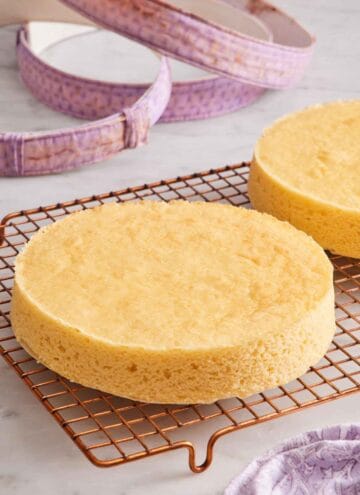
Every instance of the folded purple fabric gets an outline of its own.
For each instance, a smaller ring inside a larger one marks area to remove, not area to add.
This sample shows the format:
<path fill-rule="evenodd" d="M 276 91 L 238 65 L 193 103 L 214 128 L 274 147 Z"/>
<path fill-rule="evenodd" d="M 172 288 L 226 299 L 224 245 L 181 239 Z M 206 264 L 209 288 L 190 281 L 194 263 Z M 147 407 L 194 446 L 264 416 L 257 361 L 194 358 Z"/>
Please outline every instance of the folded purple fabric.
<path fill-rule="evenodd" d="M 242 473 L 232 481 L 225 491 L 225 495 L 356 495 L 360 494 L 360 425 L 339 425 L 305 433 L 286 441 L 250 463 Z"/>

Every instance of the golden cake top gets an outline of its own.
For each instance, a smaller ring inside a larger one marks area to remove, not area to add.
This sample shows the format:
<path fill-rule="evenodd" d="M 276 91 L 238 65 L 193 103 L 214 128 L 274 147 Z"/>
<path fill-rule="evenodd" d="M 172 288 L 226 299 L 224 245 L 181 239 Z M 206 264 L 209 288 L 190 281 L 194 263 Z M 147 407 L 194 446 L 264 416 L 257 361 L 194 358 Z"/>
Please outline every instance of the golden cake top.
<path fill-rule="evenodd" d="M 141 203 L 111 204 L 72 214 L 65 219 L 42 229 L 31 240 L 17 259 L 15 282 L 37 307 L 51 316 L 88 335 L 126 346 L 136 346 L 154 349 L 189 349 L 236 345 L 240 342 L 251 341 L 253 332 L 268 338 L 294 324 L 322 298 L 331 285 L 332 267 L 322 249 L 309 237 L 288 224 L 261 213 L 219 204 L 177 202 L 163 203 L 146 201 Z"/>
<path fill-rule="evenodd" d="M 304 194 L 343 207 L 360 210 L 360 99 L 351 101 L 341 101 L 310 107 L 302 111 L 291 114 L 277 121 L 269 128 L 265 132 L 258 142 L 255 151 L 256 161 L 261 165 L 262 169 L 276 179 Z"/>

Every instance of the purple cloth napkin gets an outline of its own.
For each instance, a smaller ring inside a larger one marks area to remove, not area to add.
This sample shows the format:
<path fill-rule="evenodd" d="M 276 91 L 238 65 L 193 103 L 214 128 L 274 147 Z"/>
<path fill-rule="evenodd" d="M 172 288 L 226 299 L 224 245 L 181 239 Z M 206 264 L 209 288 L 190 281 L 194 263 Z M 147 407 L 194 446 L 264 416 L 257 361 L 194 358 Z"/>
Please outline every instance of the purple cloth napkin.
<path fill-rule="evenodd" d="M 242 473 L 232 481 L 225 491 L 225 495 L 360 495 L 360 425 L 339 425 L 305 433 L 286 441 L 250 463 Z"/>

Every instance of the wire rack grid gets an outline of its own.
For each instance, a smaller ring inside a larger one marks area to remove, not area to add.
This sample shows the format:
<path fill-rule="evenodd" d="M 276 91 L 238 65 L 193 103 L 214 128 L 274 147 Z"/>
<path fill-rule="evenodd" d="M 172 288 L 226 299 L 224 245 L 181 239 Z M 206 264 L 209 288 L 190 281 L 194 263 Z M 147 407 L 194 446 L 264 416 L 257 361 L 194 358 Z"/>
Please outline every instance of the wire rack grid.
<path fill-rule="evenodd" d="M 176 449 L 187 449 L 190 469 L 194 472 L 202 472 L 211 464 L 213 457 L 213 447 L 217 440 L 225 434 L 341 397 L 358 391 L 360 386 L 360 261 L 335 255 L 329 255 L 335 269 L 335 279 L 337 331 L 330 348 L 324 358 L 304 375 L 291 383 L 253 396 L 243 400 L 236 398 L 221 400 L 209 405 L 192 405 L 182 406 L 139 403 L 113 396 L 72 383 L 44 367 L 25 352 L 17 342 L 12 331 L 9 313 L 14 271 L 14 260 L 20 249 L 38 229 L 76 210 L 90 208 L 110 201 L 163 200 L 184 199 L 190 201 L 212 201 L 249 207 L 247 192 L 248 163 L 235 165 L 145 185 L 10 214 L 5 217 L 0 225 L 0 350 L 2 355 L 75 443 L 95 465 L 104 467 L 117 465 Z M 205 460 L 197 464 L 194 437 L 199 428 L 207 440 Z"/>

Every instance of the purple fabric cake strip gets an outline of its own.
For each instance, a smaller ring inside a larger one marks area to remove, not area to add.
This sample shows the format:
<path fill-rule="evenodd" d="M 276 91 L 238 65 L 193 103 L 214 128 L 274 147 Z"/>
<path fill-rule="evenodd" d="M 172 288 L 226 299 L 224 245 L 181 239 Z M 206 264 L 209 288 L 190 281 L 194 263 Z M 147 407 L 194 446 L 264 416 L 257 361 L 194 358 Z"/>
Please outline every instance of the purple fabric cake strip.
<path fill-rule="evenodd" d="M 27 35 L 26 25 L 20 29 L 17 56 L 20 74 L 23 81 L 37 99 L 56 110 L 75 117 L 91 120 L 107 117 L 122 108 L 132 105 L 148 88 L 150 84 L 128 84 L 104 82 L 72 75 L 53 67 L 40 58 L 31 48 L 31 37 Z M 170 100 L 159 121 L 164 122 L 169 122 L 207 118 L 227 113 L 248 105 L 258 98 L 264 92 L 264 88 L 216 76 L 187 82 L 173 82 Z M 39 74 L 41 74 L 41 84 L 39 84 Z"/>
<path fill-rule="evenodd" d="M 274 35 L 274 42 L 259 40 L 184 11 L 160 0 L 60 0 L 65 4 L 98 24 L 142 43 L 164 54 L 214 73 L 235 79 L 244 83 L 279 89 L 291 86 L 300 79 L 311 57 L 314 41 L 312 37 L 295 21 L 271 5 L 261 0 L 223 0 L 234 6 L 257 15 L 271 30 Z"/>
<path fill-rule="evenodd" d="M 295 83 L 300 77 L 311 55 L 313 43 L 311 36 L 291 18 L 261 0 L 222 0 L 242 11 L 256 15 L 266 27 L 266 33 L 272 32 L 274 42 L 258 39 L 189 13 L 159 0 L 63 0 L 63 2 L 97 23 L 167 54 L 221 76 L 192 82 L 177 83 L 170 105 L 163 117 L 165 121 L 191 119 L 221 114 L 248 104 L 260 95 L 264 88 L 283 88 Z M 168 59 L 161 59 L 159 75 L 153 85 L 117 85 L 76 77 L 51 67 L 34 54 L 27 42 L 25 29 L 20 29 L 17 50 L 21 75 L 24 82 L 41 101 L 68 114 L 89 119 L 100 119 L 79 127 L 48 132 L 0 133 L 0 175 L 30 175 L 60 172 L 102 160 L 124 149 L 139 146 L 147 141 L 148 130 L 162 115 L 170 98 L 171 84 Z M 212 19 L 219 17 L 225 5 L 217 4 L 212 12 Z M 197 5 L 204 0 L 191 0 L 190 5 Z M 205 3 L 205 14 L 209 7 Z"/>
<path fill-rule="evenodd" d="M 233 480 L 226 490 L 224 495 L 313 495 L 317 494 L 358 495 L 360 491 L 360 425 L 342 425 L 328 427 L 323 429 L 302 434 L 281 444 L 261 457 L 251 462 L 241 475 Z"/>
<path fill-rule="evenodd" d="M 135 103 L 124 108 L 119 107 L 118 112 L 101 120 L 96 121 L 74 128 L 62 129 L 54 131 L 14 133 L 0 133 L 0 175 L 13 176 L 47 174 L 70 170 L 79 166 L 91 164 L 107 158 L 126 148 L 132 148 L 144 144 L 147 140 L 148 130 L 160 117 L 168 103 L 171 91 L 171 78 L 169 64 L 167 58 L 161 58 L 158 76 L 155 81 Z M 24 56 L 20 57 L 24 65 L 22 75 L 27 78 L 27 85 L 32 85 L 35 92 L 41 87 L 42 94 L 55 89 L 46 86 L 47 80 L 44 74 L 41 64 L 34 63 L 29 52 L 25 51 Z M 18 48 L 20 52 L 26 42 L 24 30 L 20 30 L 18 40 Z M 63 89 L 66 93 L 66 82 Z"/>

